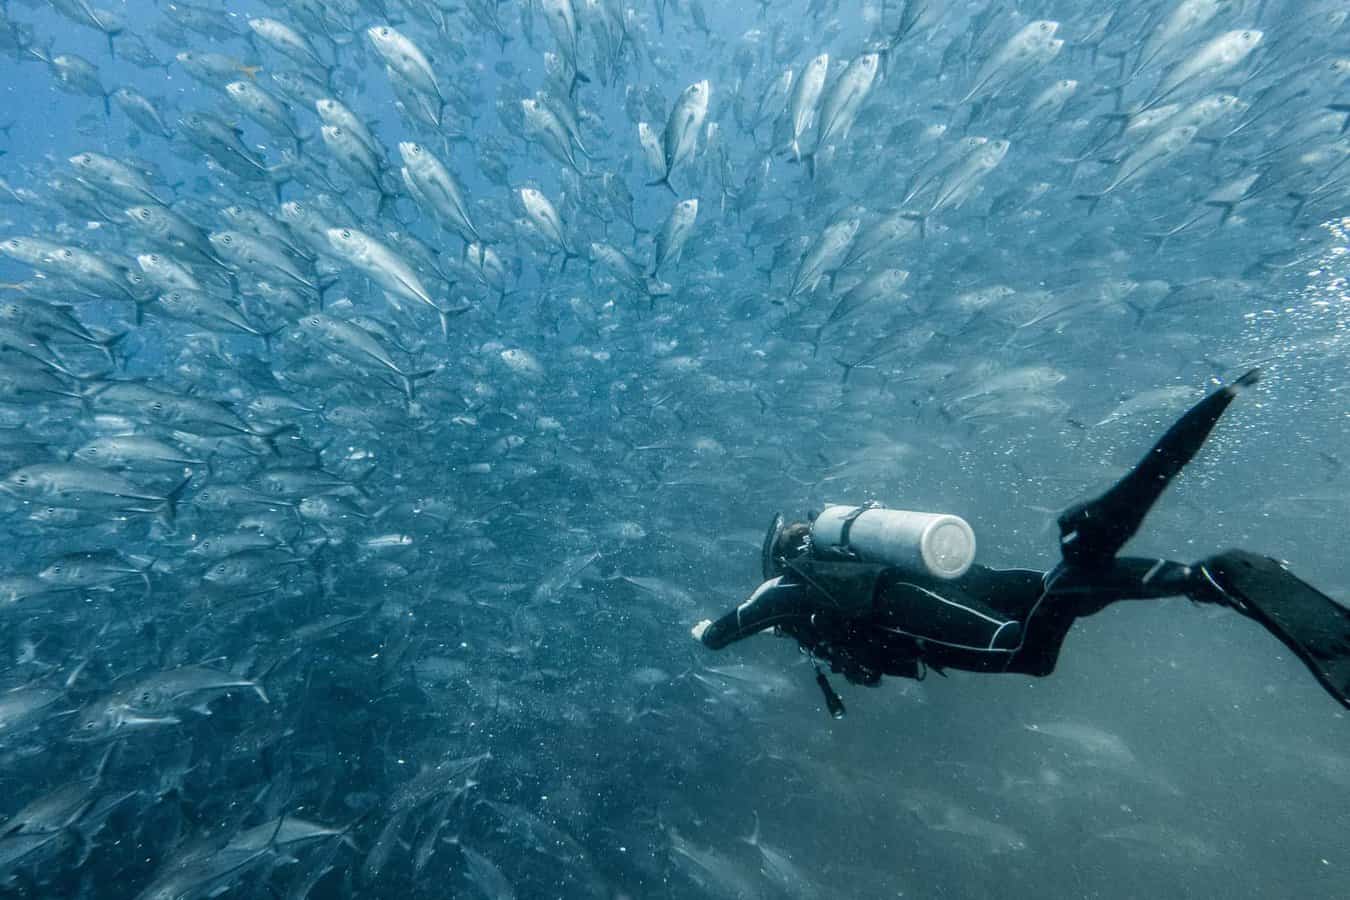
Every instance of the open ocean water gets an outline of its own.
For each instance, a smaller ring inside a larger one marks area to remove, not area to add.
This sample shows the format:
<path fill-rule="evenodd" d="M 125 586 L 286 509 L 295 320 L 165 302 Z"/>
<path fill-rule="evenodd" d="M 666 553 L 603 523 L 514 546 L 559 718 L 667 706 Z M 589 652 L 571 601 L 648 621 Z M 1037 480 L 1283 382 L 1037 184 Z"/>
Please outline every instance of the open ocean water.
<path fill-rule="evenodd" d="M 975 526 L 981 563 L 1049 569 L 1057 560 L 1056 513 L 1112 484 L 1186 406 L 1254 365 L 1265 371 L 1154 511 L 1130 551 L 1192 561 L 1233 545 L 1279 558 L 1332 597 L 1350 594 L 1350 7 L 1316 0 L 768 0 L 367 0 L 248 2 L 9 0 L 0 7 L 0 898 L 236 898 L 1335 898 L 1350 895 L 1350 723 L 1277 640 L 1233 611 L 1174 600 L 1119 604 L 1077 625 L 1051 678 L 970 674 L 840 688 L 850 714 L 833 721 L 796 646 L 765 635 L 714 655 L 689 638 L 692 624 L 730 609 L 758 584 L 761 531 L 773 514 L 867 501 L 960 514 Z"/>

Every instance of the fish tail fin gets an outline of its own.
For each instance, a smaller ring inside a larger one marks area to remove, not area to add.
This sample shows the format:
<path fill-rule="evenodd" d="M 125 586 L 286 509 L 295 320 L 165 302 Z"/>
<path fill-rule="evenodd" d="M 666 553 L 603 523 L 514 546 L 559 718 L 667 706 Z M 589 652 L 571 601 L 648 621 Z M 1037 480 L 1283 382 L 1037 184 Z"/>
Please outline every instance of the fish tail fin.
<path fill-rule="evenodd" d="M 256 81 L 258 72 L 262 70 L 262 65 L 242 65 L 237 68 L 241 72 L 248 78 Z"/>
<path fill-rule="evenodd" d="M 1115 99 L 1113 108 L 1120 111 L 1123 107 L 1124 88 L 1128 82 L 1122 82 L 1117 84 L 1103 86 L 1096 90 L 1095 94 L 1099 96 L 1106 95 L 1112 95 Z M 1142 112 L 1152 107 L 1146 106 L 1136 112 Z"/>
<path fill-rule="evenodd" d="M 80 400 L 82 406 L 86 413 L 92 415 L 93 410 L 92 401 L 100 394 L 111 386 L 113 382 L 95 378 L 80 380 L 80 386 L 76 391 L 76 395 Z"/>
<path fill-rule="evenodd" d="M 50 65 L 52 61 L 52 54 L 55 42 L 54 38 L 48 38 L 40 45 L 35 41 L 31 43 L 24 43 L 23 35 L 19 34 L 19 42 L 23 51 L 36 60 Z"/>
<path fill-rule="evenodd" d="M 809 152 L 811 153 L 802 154 L 800 162 L 805 163 L 810 179 L 814 181 L 816 177 L 816 151 Z"/>
<path fill-rule="evenodd" d="M 269 360 L 273 357 L 273 338 L 285 330 L 287 326 L 283 324 L 269 331 L 259 332 L 259 336 L 263 340 L 265 349 L 265 354 Z"/>
<path fill-rule="evenodd" d="M 818 358 L 820 346 L 826 326 L 821 324 L 817 329 L 810 343 L 812 350 L 812 358 Z"/>
<path fill-rule="evenodd" d="M 743 837 L 738 839 L 742 842 L 754 847 L 758 847 L 760 842 L 760 823 L 757 811 L 752 811 L 753 819 L 753 825 L 751 834 L 747 837 Z"/>
<path fill-rule="evenodd" d="M 432 369 L 411 373 L 400 373 L 406 397 L 410 401 L 415 400 L 415 386 L 416 382 L 431 376 L 439 372 L 440 368 L 432 368 Z"/>
<path fill-rule="evenodd" d="M 853 370 L 859 363 L 849 363 L 835 357 L 834 362 L 843 368 L 843 374 L 841 380 L 841 384 L 847 384 Z"/>
<path fill-rule="evenodd" d="M 263 440 L 272 454 L 279 456 L 280 452 L 276 443 L 276 439 L 284 434 L 291 433 L 299 433 L 299 428 L 293 424 L 285 424 L 275 428 L 253 433 Z"/>
<path fill-rule="evenodd" d="M 1102 193 L 1087 193 L 1075 195 L 1075 199 L 1088 202 L 1088 216 L 1092 215 L 1096 210 L 1101 201 L 1105 195 Z"/>
<path fill-rule="evenodd" d="M 191 472 L 171 491 L 166 495 L 158 512 L 159 516 L 166 525 L 172 526 L 176 519 L 178 504 L 184 492 L 193 480 L 193 476 Z"/>
<path fill-rule="evenodd" d="M 1109 136 L 1107 140 L 1119 138 L 1125 131 L 1133 117 L 1133 113 L 1121 112 L 1109 112 L 1098 115 L 1096 118 L 1106 120 L 1107 126 L 1114 126 L 1114 133 Z M 1097 147 L 1103 146 L 1106 142 L 1104 141 L 1097 145 Z"/>
<path fill-rule="evenodd" d="M 102 97 L 103 105 L 105 113 L 105 117 L 111 119 L 111 94 L 105 92 Z"/>
<path fill-rule="evenodd" d="M 1205 205 L 1221 209 L 1220 219 L 1214 229 L 1217 231 L 1227 224 L 1227 223 L 1235 211 L 1237 204 L 1228 202 L 1207 202 Z"/>
<path fill-rule="evenodd" d="M 1213 161 L 1218 158 L 1227 140 L 1227 136 L 1222 136 L 1217 138 L 1206 138 L 1198 137 L 1194 139 L 1194 143 L 1209 146 L 1209 160 Z"/>
<path fill-rule="evenodd" d="M 647 183 L 647 186 L 651 187 L 658 186 L 664 186 L 668 188 L 672 194 L 678 197 L 678 193 L 673 187 L 670 182 L 670 174 L 668 171 L 663 177 L 657 180 Z"/>
<path fill-rule="evenodd" d="M 922 213 L 901 213 L 902 217 L 917 222 L 919 226 L 921 238 L 926 238 L 927 234 L 927 226 L 928 214 Z"/>
<path fill-rule="evenodd" d="M 319 307 L 320 312 L 324 307 L 324 298 L 326 291 L 335 285 L 341 280 L 340 276 L 330 275 L 330 276 L 318 278 L 316 282 Z"/>
<path fill-rule="evenodd" d="M 116 360 L 111 351 L 129 336 L 132 330 L 128 329 L 123 331 L 110 334 L 95 341 L 94 343 L 106 357 L 110 365 L 116 366 Z M 136 308 L 139 312 L 139 303 Z"/>
<path fill-rule="evenodd" d="M 1350 102 L 1345 103 L 1336 103 L 1328 104 L 1326 108 L 1332 111 L 1346 114 L 1338 134 L 1343 137 L 1350 128 Z"/>
<path fill-rule="evenodd" d="M 293 180 L 293 167 L 285 163 L 280 163 L 267 170 L 267 175 L 272 179 L 276 201 L 279 205 L 283 200 L 283 192 L 284 186 Z"/>

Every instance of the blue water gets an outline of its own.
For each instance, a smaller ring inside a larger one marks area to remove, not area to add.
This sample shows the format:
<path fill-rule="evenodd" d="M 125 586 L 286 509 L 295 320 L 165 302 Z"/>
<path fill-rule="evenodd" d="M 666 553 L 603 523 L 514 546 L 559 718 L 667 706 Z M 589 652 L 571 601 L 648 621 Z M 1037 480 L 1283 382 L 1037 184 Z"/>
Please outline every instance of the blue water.
<path fill-rule="evenodd" d="M 1340 897 L 1346 892 L 1346 718 L 1282 644 L 1232 611 L 1174 600 L 1118 605 L 1076 626 L 1050 679 L 965 674 L 840 689 L 850 715 L 829 719 L 807 660 L 790 642 L 761 636 L 714 655 L 689 638 L 690 626 L 734 607 L 758 584 L 761 530 L 773 514 L 868 500 L 965 516 L 987 565 L 1049 568 L 1057 561 L 1055 514 L 1117 479 L 1188 404 L 1256 364 L 1266 370 L 1150 516 L 1130 552 L 1193 561 L 1234 546 L 1276 557 L 1332 596 L 1350 598 L 1349 152 L 1350 30 L 1343 4 L 1314 2 L 964 3 L 573 4 L 581 81 L 574 88 L 542 2 L 496 4 L 505 43 L 466 8 L 425 1 L 216 5 L 124 3 L 81 24 L 90 5 L 9 2 L 0 32 L 0 238 L 38 238 L 99 255 L 113 283 L 0 253 L 0 297 L 69 308 L 83 333 L 29 320 L 0 335 L 0 479 L 34 466 L 87 466 L 91 442 L 134 433 L 181 454 L 103 470 L 140 493 L 0 494 L 7 551 L 0 573 L 0 897 Z M 374 281 L 351 253 L 289 233 L 289 259 L 321 292 L 246 261 L 220 263 L 132 227 L 129 200 L 71 164 L 87 151 L 142 169 L 154 194 L 200 232 L 241 231 L 227 207 L 278 219 L 281 202 L 299 200 L 391 247 L 428 297 Z M 327 89 L 372 130 L 389 207 L 334 157 L 313 107 L 278 91 L 274 73 L 328 74 L 247 36 L 254 15 L 289 24 L 334 71 Z M 502 274 L 484 278 L 465 242 L 399 176 L 401 141 L 417 141 L 446 164 Z M 425 53 L 445 104 L 439 126 L 408 116 L 366 28 L 390 23 Z M 147 252 L 178 258 L 209 295 L 259 333 L 173 314 L 136 259 Z M 662 136 L 681 91 L 706 78 L 712 100 L 666 188 L 643 154 L 638 122 Z M 173 137 L 140 131 L 119 106 L 59 85 L 62 53 L 90 61 L 105 92 L 130 86 L 151 99 Z M 186 138 L 182 119 L 200 111 L 232 124 L 266 176 L 233 175 Z M 828 52 L 824 107 L 808 105 L 794 161 L 791 108 L 761 102 L 773 80 Z M 520 102 L 543 92 L 579 122 L 573 169 L 519 124 Z M 856 218 L 855 250 L 891 214 L 904 232 L 856 261 L 843 251 L 813 280 L 802 265 L 823 233 Z M 303 145 L 244 117 L 223 90 L 240 79 L 287 102 Z M 658 270 L 669 291 L 643 289 L 675 196 L 700 202 L 683 256 Z M 884 56 L 852 122 L 821 126 L 842 72 L 869 51 Z M 386 364 L 318 339 L 305 318 L 322 314 L 363 329 L 416 384 L 412 393 Z M 902 285 L 830 321 L 842 296 L 885 268 L 909 272 Z M 234 56 L 240 67 L 208 88 L 174 59 L 181 50 Z M 519 189 L 538 189 L 560 214 L 564 248 L 532 221 Z M 211 414 L 167 416 L 132 386 Z M 632 195 L 637 235 L 610 198 L 619 183 Z M 597 243 L 629 255 L 637 280 L 617 271 Z M 134 65 L 137 41 L 163 68 Z M 1036 102 L 1065 79 L 1064 103 Z"/>

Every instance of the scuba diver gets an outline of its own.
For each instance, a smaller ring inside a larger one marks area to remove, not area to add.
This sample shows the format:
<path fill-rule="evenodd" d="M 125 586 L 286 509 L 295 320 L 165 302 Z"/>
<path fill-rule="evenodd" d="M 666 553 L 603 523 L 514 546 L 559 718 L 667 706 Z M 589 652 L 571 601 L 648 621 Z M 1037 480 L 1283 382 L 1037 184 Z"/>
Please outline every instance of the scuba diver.
<path fill-rule="evenodd" d="M 1225 605 L 1261 624 L 1295 653 L 1331 695 L 1350 708 L 1350 610 L 1298 579 L 1276 560 L 1233 549 L 1191 565 L 1166 560 L 1116 556 L 1172 479 L 1194 457 L 1236 394 L 1259 380 L 1260 370 L 1253 370 L 1203 399 L 1183 415 L 1129 473 L 1100 497 L 1072 506 L 1058 517 L 1062 561 L 1050 572 L 973 566 L 975 542 L 970 526 L 958 517 L 887 509 L 876 505 L 827 507 L 808 522 L 787 524 L 777 515 L 765 538 L 762 553 L 763 582 L 742 604 L 715 621 L 700 621 L 692 635 L 713 651 L 767 629 L 796 640 L 813 661 L 829 714 L 842 718 L 845 707 L 819 665 L 823 662 L 854 684 L 877 685 L 884 675 L 922 679 L 930 668 L 1049 676 L 1073 622 L 1121 600 L 1185 596 L 1196 602 Z"/>

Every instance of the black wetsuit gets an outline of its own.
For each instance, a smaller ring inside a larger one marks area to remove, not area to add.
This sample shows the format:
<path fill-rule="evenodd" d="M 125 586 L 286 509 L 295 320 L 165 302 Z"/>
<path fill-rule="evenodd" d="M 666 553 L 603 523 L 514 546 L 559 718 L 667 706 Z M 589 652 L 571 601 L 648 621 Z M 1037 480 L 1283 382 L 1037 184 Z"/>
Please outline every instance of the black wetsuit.
<path fill-rule="evenodd" d="M 796 639 L 809 654 L 855 683 L 876 684 L 885 675 L 922 678 L 928 669 L 1049 675 L 1073 622 L 1120 600 L 1186 596 L 1196 601 L 1224 604 L 1259 622 L 1292 649 L 1337 700 L 1350 707 L 1350 611 L 1289 573 L 1278 561 L 1233 549 L 1195 564 L 1117 556 L 1169 482 L 1197 452 L 1237 392 L 1259 379 L 1255 370 L 1197 403 L 1166 433 L 1135 468 L 1101 497 L 1072 507 L 1060 516 L 1062 563 L 1050 572 L 992 569 L 976 565 L 960 578 L 949 580 L 920 576 L 882 565 L 814 559 L 809 553 L 766 556 L 766 581 L 743 605 L 695 631 L 705 645 L 715 650 L 770 627 Z M 822 675 L 819 680 L 834 713 L 843 708 Z"/>

